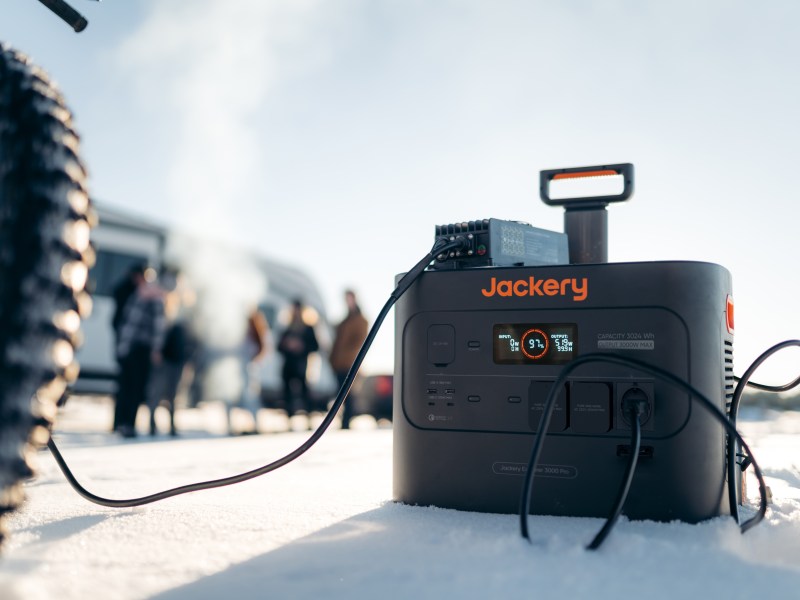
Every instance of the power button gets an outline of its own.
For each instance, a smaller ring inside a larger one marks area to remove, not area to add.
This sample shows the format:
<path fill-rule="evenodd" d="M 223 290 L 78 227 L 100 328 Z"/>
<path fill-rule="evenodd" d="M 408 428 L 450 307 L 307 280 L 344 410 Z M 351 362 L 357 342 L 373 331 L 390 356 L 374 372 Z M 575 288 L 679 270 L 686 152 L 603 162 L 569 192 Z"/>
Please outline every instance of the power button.
<path fill-rule="evenodd" d="M 455 357 L 455 330 L 452 325 L 440 324 L 428 326 L 428 360 L 436 366 L 444 366 L 453 362 Z"/>

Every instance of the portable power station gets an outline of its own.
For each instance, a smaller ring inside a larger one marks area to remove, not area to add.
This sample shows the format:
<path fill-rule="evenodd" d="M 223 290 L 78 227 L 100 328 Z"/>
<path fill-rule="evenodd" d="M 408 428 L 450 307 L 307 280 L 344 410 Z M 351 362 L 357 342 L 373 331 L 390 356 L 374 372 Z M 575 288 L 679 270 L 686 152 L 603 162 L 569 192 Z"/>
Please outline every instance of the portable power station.
<path fill-rule="evenodd" d="M 563 366 L 579 356 L 597 352 L 635 358 L 671 372 L 714 401 L 725 415 L 734 390 L 732 293 L 730 272 L 718 265 L 700 262 L 602 263 L 605 253 L 605 206 L 610 198 L 589 198 L 568 205 L 565 219 L 571 264 L 498 266 L 481 257 L 482 266 L 470 268 L 467 256 L 440 256 L 441 263 L 461 261 L 458 266 L 425 271 L 395 305 L 395 351 L 393 459 L 394 498 L 399 502 L 484 512 L 513 513 L 520 510 L 521 488 L 548 392 Z M 623 513 L 634 519 L 698 521 L 728 513 L 725 429 L 686 393 L 641 372 L 618 365 L 585 364 L 574 371 L 559 391 L 540 461 L 535 470 L 536 490 L 529 508 L 534 514 L 603 517 L 611 510 L 631 452 L 631 425 L 621 407 L 625 398 L 646 399 L 638 464 Z M 626 178 L 625 199 L 633 187 L 631 164 L 542 172 L 543 180 L 562 173 L 621 174 Z M 437 235 L 468 235 L 479 227 L 466 225 L 437 229 Z M 587 244 L 570 235 L 571 211 L 585 211 L 577 216 Z M 600 225 L 585 226 L 602 210 Z M 548 201 L 545 181 L 541 196 Z"/>

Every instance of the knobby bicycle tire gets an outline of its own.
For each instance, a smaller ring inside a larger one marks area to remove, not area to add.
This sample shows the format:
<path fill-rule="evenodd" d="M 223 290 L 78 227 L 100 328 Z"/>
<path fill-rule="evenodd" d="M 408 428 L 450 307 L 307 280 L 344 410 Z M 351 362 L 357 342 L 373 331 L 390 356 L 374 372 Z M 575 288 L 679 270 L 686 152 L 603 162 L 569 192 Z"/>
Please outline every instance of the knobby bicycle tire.
<path fill-rule="evenodd" d="M 4 536 L 3 520 L 23 502 L 23 480 L 32 476 L 35 450 L 46 443 L 56 410 L 69 382 L 78 376 L 73 352 L 80 340 L 80 322 L 91 309 L 91 299 L 85 290 L 86 276 L 95 256 L 88 237 L 94 216 L 87 190 L 87 172 L 79 156 L 79 139 L 62 96 L 48 76 L 24 55 L 0 43 L 0 544 Z"/>

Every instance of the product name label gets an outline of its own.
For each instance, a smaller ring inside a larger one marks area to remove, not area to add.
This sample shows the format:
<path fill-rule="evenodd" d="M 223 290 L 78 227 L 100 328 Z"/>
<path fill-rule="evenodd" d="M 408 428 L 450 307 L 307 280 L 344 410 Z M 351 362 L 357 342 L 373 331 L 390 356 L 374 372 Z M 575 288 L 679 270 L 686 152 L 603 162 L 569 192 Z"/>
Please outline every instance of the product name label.
<path fill-rule="evenodd" d="M 527 279 L 507 280 L 499 280 L 492 276 L 488 289 L 484 287 L 480 292 L 486 297 L 499 296 L 503 297 L 562 296 L 572 295 L 573 301 L 580 302 L 586 299 L 588 295 L 588 282 L 587 278 L 541 279 L 531 276 Z"/>
<path fill-rule="evenodd" d="M 575 479 L 578 475 L 578 471 L 576 467 L 567 465 L 538 465 L 535 472 L 537 477 L 544 477 L 568 479 Z M 527 474 L 528 465 L 523 463 L 505 462 L 495 462 L 492 466 L 492 471 L 498 475 L 517 475 L 521 476 Z"/>

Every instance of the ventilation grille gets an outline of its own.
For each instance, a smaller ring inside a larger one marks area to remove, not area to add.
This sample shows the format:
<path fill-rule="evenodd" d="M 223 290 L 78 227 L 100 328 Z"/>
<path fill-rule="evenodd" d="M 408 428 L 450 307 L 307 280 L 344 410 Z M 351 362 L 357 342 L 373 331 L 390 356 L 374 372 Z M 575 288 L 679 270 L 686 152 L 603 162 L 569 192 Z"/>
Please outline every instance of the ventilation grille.
<path fill-rule="evenodd" d="M 728 340 L 724 340 L 724 367 L 725 387 L 726 409 L 729 415 L 735 387 L 735 382 L 733 364 L 733 343 Z"/>

